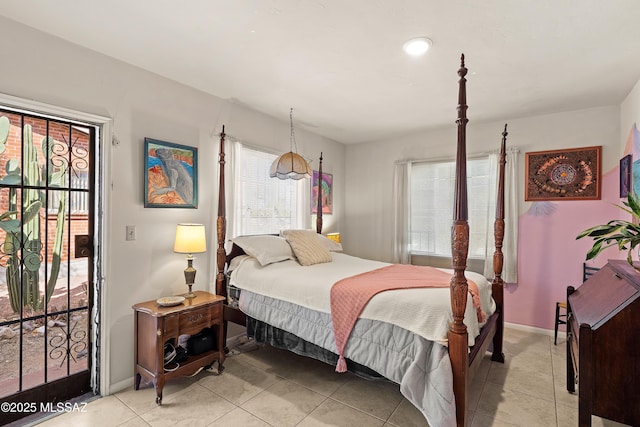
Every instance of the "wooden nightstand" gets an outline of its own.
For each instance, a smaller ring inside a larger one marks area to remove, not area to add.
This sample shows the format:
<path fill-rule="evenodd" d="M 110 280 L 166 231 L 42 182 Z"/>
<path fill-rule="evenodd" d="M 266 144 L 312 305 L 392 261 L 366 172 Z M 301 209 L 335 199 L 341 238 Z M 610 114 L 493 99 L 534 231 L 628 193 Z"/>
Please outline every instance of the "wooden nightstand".
<path fill-rule="evenodd" d="M 223 302 L 225 298 L 203 291 L 195 291 L 196 296 L 176 306 L 166 307 L 161 306 L 154 300 L 133 305 L 135 330 L 134 357 L 135 390 L 138 390 L 142 376 L 154 383 L 157 395 L 156 402 L 159 406 L 162 401 L 162 392 L 166 380 L 179 377 L 193 375 L 201 368 L 210 366 L 218 360 L 218 373 L 222 373 L 225 354 L 223 349 L 222 322 Z M 200 332 L 205 328 L 212 328 L 216 334 L 216 345 L 214 349 L 197 355 L 189 355 L 188 359 L 180 364 L 178 368 L 170 372 L 164 370 L 164 345 L 168 342 L 177 347 L 180 334 L 193 335 Z"/>

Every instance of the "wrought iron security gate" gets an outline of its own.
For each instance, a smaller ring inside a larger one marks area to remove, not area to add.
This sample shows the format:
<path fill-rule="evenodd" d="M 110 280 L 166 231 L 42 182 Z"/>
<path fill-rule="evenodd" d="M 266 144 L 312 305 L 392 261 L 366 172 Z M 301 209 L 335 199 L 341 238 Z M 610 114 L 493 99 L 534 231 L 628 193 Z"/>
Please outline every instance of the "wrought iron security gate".
<path fill-rule="evenodd" d="M 94 170 L 96 127 L 26 113 L 0 109 L 0 400 L 6 402 L 0 414 L 0 424 L 5 424 L 85 393 L 91 390 L 92 323 L 91 319 L 93 295 Z"/>

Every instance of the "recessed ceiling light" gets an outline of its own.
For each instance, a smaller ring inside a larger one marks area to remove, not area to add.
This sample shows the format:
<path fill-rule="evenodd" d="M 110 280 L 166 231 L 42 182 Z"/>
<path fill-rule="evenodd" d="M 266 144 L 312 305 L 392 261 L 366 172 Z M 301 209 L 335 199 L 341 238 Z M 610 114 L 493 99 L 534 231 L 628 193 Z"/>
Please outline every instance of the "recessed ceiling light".
<path fill-rule="evenodd" d="M 418 38 L 414 38 L 406 42 L 403 46 L 403 50 L 408 54 L 412 56 L 418 56 L 422 55 L 427 52 L 432 45 L 432 40 L 428 38 L 424 37 L 420 37 Z"/>

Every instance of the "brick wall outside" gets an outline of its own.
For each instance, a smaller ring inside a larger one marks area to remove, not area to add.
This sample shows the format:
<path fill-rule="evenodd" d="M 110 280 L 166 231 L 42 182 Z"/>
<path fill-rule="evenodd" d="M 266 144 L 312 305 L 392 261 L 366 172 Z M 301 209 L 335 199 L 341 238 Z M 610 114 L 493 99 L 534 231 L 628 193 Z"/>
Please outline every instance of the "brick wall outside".
<path fill-rule="evenodd" d="M 47 123 L 49 134 L 56 143 L 53 156 L 54 167 L 59 167 L 64 164 L 60 158 L 66 158 L 66 164 L 71 163 L 73 169 L 71 176 L 86 176 L 90 160 L 88 156 L 89 140 L 89 134 L 71 125 L 50 120 L 24 116 L 24 124 L 31 124 L 33 131 L 33 143 L 37 150 L 39 167 L 45 166 L 45 157 L 43 153 L 41 143 L 47 133 Z M 7 116 L 11 122 L 11 127 L 5 150 L 0 156 L 0 177 L 6 176 L 6 164 L 11 159 L 17 159 L 19 167 L 22 168 L 21 162 L 22 144 L 22 115 L 6 112 L 0 112 L 0 116 Z M 76 213 L 72 212 L 70 216 L 65 214 L 65 224 L 62 259 L 66 260 L 68 256 L 74 257 L 73 247 L 74 235 L 88 234 L 88 217 L 86 213 Z M 40 210 L 41 238 L 44 244 L 46 236 L 47 247 L 47 261 L 51 262 L 55 237 L 57 217 L 57 204 L 52 201 L 51 206 L 55 206 L 55 210 L 48 210 L 44 205 Z M 9 208 L 9 188 L 0 188 L 0 213 L 6 212 Z M 0 229 L 0 250 L 5 240 L 5 231 Z M 77 193 L 73 198 L 75 203 L 79 197 L 88 197 L 86 193 Z M 56 192 L 51 190 L 48 197 L 53 199 Z M 69 221 L 70 219 L 71 237 L 69 240 Z M 69 146 L 73 147 L 69 159 Z M 71 242 L 71 253 L 69 253 L 69 241 Z M 18 196 L 18 210 L 20 204 Z"/>

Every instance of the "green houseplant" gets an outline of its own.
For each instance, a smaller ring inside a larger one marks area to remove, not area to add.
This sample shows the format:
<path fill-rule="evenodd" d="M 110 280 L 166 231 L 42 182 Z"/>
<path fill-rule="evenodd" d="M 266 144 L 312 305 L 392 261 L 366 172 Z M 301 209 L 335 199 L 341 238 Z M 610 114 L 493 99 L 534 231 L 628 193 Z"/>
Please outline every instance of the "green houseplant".
<path fill-rule="evenodd" d="M 588 260 L 595 258 L 605 249 L 612 246 L 617 246 L 620 251 L 627 250 L 627 262 L 633 266 L 632 256 L 636 248 L 640 243 L 640 201 L 634 192 L 629 192 L 626 201 L 624 201 L 622 206 L 615 205 L 632 216 L 632 221 L 622 220 L 617 219 L 609 221 L 607 224 L 595 226 L 582 231 L 576 238 L 591 237 L 594 241 L 593 245 L 587 253 L 586 258 Z"/>

